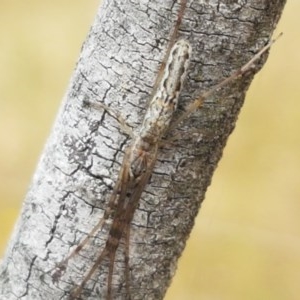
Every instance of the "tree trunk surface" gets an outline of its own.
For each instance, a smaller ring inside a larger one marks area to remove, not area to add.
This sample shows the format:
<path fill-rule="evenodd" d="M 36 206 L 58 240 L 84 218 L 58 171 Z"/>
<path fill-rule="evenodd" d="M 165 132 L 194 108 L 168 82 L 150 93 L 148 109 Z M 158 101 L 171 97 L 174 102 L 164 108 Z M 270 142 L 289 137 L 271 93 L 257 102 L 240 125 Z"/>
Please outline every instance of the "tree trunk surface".
<path fill-rule="evenodd" d="M 1 267 L 0 284 L 0 300 L 29 299 L 68 299 L 69 291 L 81 281 L 105 243 L 109 226 L 104 228 L 81 255 L 72 259 L 60 280 L 54 284 L 50 272 L 93 227 L 102 216 L 117 178 L 126 146 L 130 143 L 130 138 L 124 134 L 117 121 L 105 111 L 84 106 L 84 101 L 103 103 L 122 114 L 136 134 L 142 121 L 158 70 L 164 56 L 179 11 L 179 3 L 173 0 L 162 1 L 154 0 L 137 1 L 121 0 L 103 0 L 94 23 L 82 48 L 81 54 L 52 131 L 42 155 L 24 203 L 21 215 L 16 226 Z M 131 299 L 162 299 L 176 270 L 176 266 L 193 226 L 194 221 L 228 138 L 234 127 L 246 93 L 253 76 L 253 72 L 222 89 L 206 100 L 203 106 L 180 124 L 167 136 L 176 136 L 160 149 L 157 162 L 150 180 L 143 193 L 131 225 L 130 244 Z M 179 32 L 179 37 L 188 40 L 193 48 L 192 59 L 185 84 L 179 102 L 178 114 L 200 94 L 219 82 L 244 64 L 269 41 L 284 7 L 286 0 L 219 0 L 213 1 L 189 0 Z M 105 299 L 107 290 L 108 260 L 105 260 L 85 287 L 81 299 Z M 127 299 L 124 278 L 124 242 L 121 242 L 115 262 L 112 291 L 114 299 Z M 265 54 L 259 63 L 260 67 L 267 58 Z"/>

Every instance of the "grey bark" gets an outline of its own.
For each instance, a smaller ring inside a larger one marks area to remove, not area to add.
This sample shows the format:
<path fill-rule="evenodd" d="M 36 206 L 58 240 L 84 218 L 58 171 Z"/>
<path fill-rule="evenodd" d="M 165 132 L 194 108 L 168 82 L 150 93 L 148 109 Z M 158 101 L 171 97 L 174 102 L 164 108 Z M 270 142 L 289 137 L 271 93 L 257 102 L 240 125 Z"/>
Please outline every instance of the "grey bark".
<path fill-rule="evenodd" d="M 124 151 L 130 140 L 122 131 L 117 121 L 104 111 L 84 107 L 83 100 L 94 102 L 101 101 L 123 115 L 136 131 L 141 123 L 159 66 L 163 58 L 178 11 L 177 1 L 144 1 L 104 0 L 101 6 L 85 43 L 57 118 L 35 173 L 20 216 L 1 267 L 0 284 L 0 300 L 29 299 L 67 299 L 69 292 L 91 265 L 104 243 L 108 227 L 103 230 L 82 255 L 70 262 L 66 272 L 58 283 L 54 284 L 49 271 L 68 254 L 70 248 L 89 232 L 102 215 L 117 177 Z M 229 135 L 234 127 L 253 74 L 234 82 L 208 99 L 202 107 L 183 122 L 170 134 L 180 137 L 162 147 L 151 179 L 142 196 L 131 227 L 130 258 L 132 299 L 162 299 L 176 268 L 177 261 L 183 250 L 204 196 Z M 180 30 L 180 36 L 190 41 L 193 47 L 192 61 L 180 101 L 178 114 L 190 101 L 242 65 L 269 40 L 283 10 L 285 0 L 208 0 L 189 1 Z M 105 299 L 107 284 L 107 260 L 87 285 L 81 299 Z M 125 299 L 123 243 L 116 259 L 113 283 L 114 299 Z"/>

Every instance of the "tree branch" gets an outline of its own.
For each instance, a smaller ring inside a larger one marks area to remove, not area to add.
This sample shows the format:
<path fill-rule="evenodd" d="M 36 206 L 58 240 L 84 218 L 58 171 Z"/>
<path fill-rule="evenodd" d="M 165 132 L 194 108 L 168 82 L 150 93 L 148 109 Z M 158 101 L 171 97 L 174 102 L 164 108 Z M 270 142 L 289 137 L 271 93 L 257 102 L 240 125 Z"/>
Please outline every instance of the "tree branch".
<path fill-rule="evenodd" d="M 117 121 L 106 112 L 84 107 L 83 102 L 103 102 L 122 114 L 137 132 L 142 120 L 158 69 L 166 50 L 179 7 L 172 1 L 106 1 L 102 4 L 82 50 L 78 63 L 52 132 L 42 156 L 23 206 L 23 210 L 1 267 L 0 299 L 66 299 L 74 284 L 78 284 L 105 242 L 108 227 L 92 241 L 91 247 L 72 262 L 59 282 L 54 284 L 49 271 L 68 254 L 71 247 L 87 234 L 102 216 L 119 171 L 125 147 L 131 139 L 123 134 Z M 162 299 L 176 268 L 177 261 L 183 250 L 207 188 L 227 140 L 234 127 L 248 87 L 253 76 L 247 76 L 227 86 L 206 101 L 202 108 L 185 120 L 170 134 L 181 137 L 175 142 L 168 143 L 161 150 L 151 180 L 143 194 L 133 220 L 130 241 L 131 293 L 132 299 Z M 178 116 L 183 108 L 205 90 L 216 84 L 250 59 L 270 38 L 285 4 L 285 0 L 250 0 L 224 1 L 189 1 L 180 30 L 180 36 L 188 40 L 193 46 L 192 61 L 180 102 Z M 107 287 L 107 264 L 105 264 L 87 285 L 81 299 L 104 299 Z M 125 299 L 124 270 L 124 247 L 122 243 L 117 255 L 113 280 L 113 294 L 115 299 Z"/>

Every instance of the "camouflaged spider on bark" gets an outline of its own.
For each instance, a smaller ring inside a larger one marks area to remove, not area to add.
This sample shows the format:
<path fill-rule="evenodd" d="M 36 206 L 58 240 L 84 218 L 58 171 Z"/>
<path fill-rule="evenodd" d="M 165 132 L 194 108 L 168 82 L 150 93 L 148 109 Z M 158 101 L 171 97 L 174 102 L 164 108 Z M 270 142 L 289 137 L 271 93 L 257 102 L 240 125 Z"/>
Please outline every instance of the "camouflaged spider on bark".
<path fill-rule="evenodd" d="M 59 281 L 67 267 L 68 261 L 81 251 L 103 226 L 108 219 L 113 218 L 104 246 L 93 265 L 88 271 L 80 283 L 70 292 L 70 299 L 79 299 L 86 284 L 101 265 L 104 259 L 109 259 L 107 286 L 107 299 L 112 299 L 113 295 L 112 287 L 115 258 L 121 239 L 125 238 L 125 278 L 127 298 L 130 298 L 129 249 L 130 245 L 129 241 L 130 225 L 142 194 L 154 169 L 162 137 L 196 110 L 202 106 L 204 100 L 219 89 L 248 72 L 263 53 L 269 49 L 275 40 L 271 41 L 255 55 L 242 67 L 209 90 L 203 93 L 188 105 L 184 113 L 175 120 L 170 129 L 170 123 L 177 107 L 179 96 L 185 80 L 191 56 L 192 48 L 188 41 L 181 39 L 177 41 L 178 32 L 188 0 L 181 0 L 177 19 L 164 60 L 158 73 L 153 93 L 146 111 L 143 122 L 136 134 L 132 133 L 130 128 L 120 114 L 115 112 L 105 105 L 100 103 L 85 103 L 91 107 L 103 109 L 118 119 L 125 132 L 133 138 L 132 142 L 125 152 L 122 165 L 119 172 L 118 179 L 115 185 L 103 217 L 87 236 L 78 245 L 73 252 L 57 265 L 52 275 L 53 281 Z"/>

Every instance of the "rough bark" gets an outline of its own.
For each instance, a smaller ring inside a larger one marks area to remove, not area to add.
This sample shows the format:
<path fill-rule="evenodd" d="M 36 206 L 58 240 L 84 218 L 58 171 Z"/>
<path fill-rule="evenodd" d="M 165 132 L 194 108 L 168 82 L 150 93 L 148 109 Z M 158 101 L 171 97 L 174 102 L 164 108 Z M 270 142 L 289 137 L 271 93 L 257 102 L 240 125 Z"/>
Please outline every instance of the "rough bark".
<path fill-rule="evenodd" d="M 67 255 L 71 247 L 87 234 L 102 215 L 117 177 L 124 151 L 130 140 L 120 129 L 120 125 L 106 112 L 84 107 L 83 100 L 100 101 L 122 113 L 133 127 L 135 133 L 141 123 L 159 66 L 163 58 L 178 11 L 178 4 L 171 0 L 165 1 L 152 0 L 144 1 L 104 0 L 85 43 L 53 129 L 39 163 L 1 268 L 0 283 L 0 299 L 67 299 L 70 289 L 80 281 L 103 245 L 107 231 L 107 227 L 82 255 L 70 263 L 66 272 L 60 281 L 54 285 L 48 271 Z M 176 268 L 177 261 L 183 250 L 204 196 L 229 135 L 234 127 L 248 87 L 253 76 L 249 75 L 223 89 L 206 101 L 203 107 L 182 123 L 170 134 L 179 137 L 162 148 L 150 182 L 142 196 L 132 224 L 130 245 L 131 291 L 132 299 L 162 299 Z M 203 91 L 208 89 L 243 64 L 269 40 L 281 14 L 286 0 L 221 0 L 203 1 L 189 1 L 180 30 L 180 36 L 190 41 L 193 47 L 193 56 L 186 84 L 182 93 L 178 115 L 183 107 Z M 107 287 L 107 261 L 86 286 L 82 299 L 104 299 Z M 124 299 L 124 249 L 121 244 L 116 260 L 113 282 L 114 299 Z"/>

